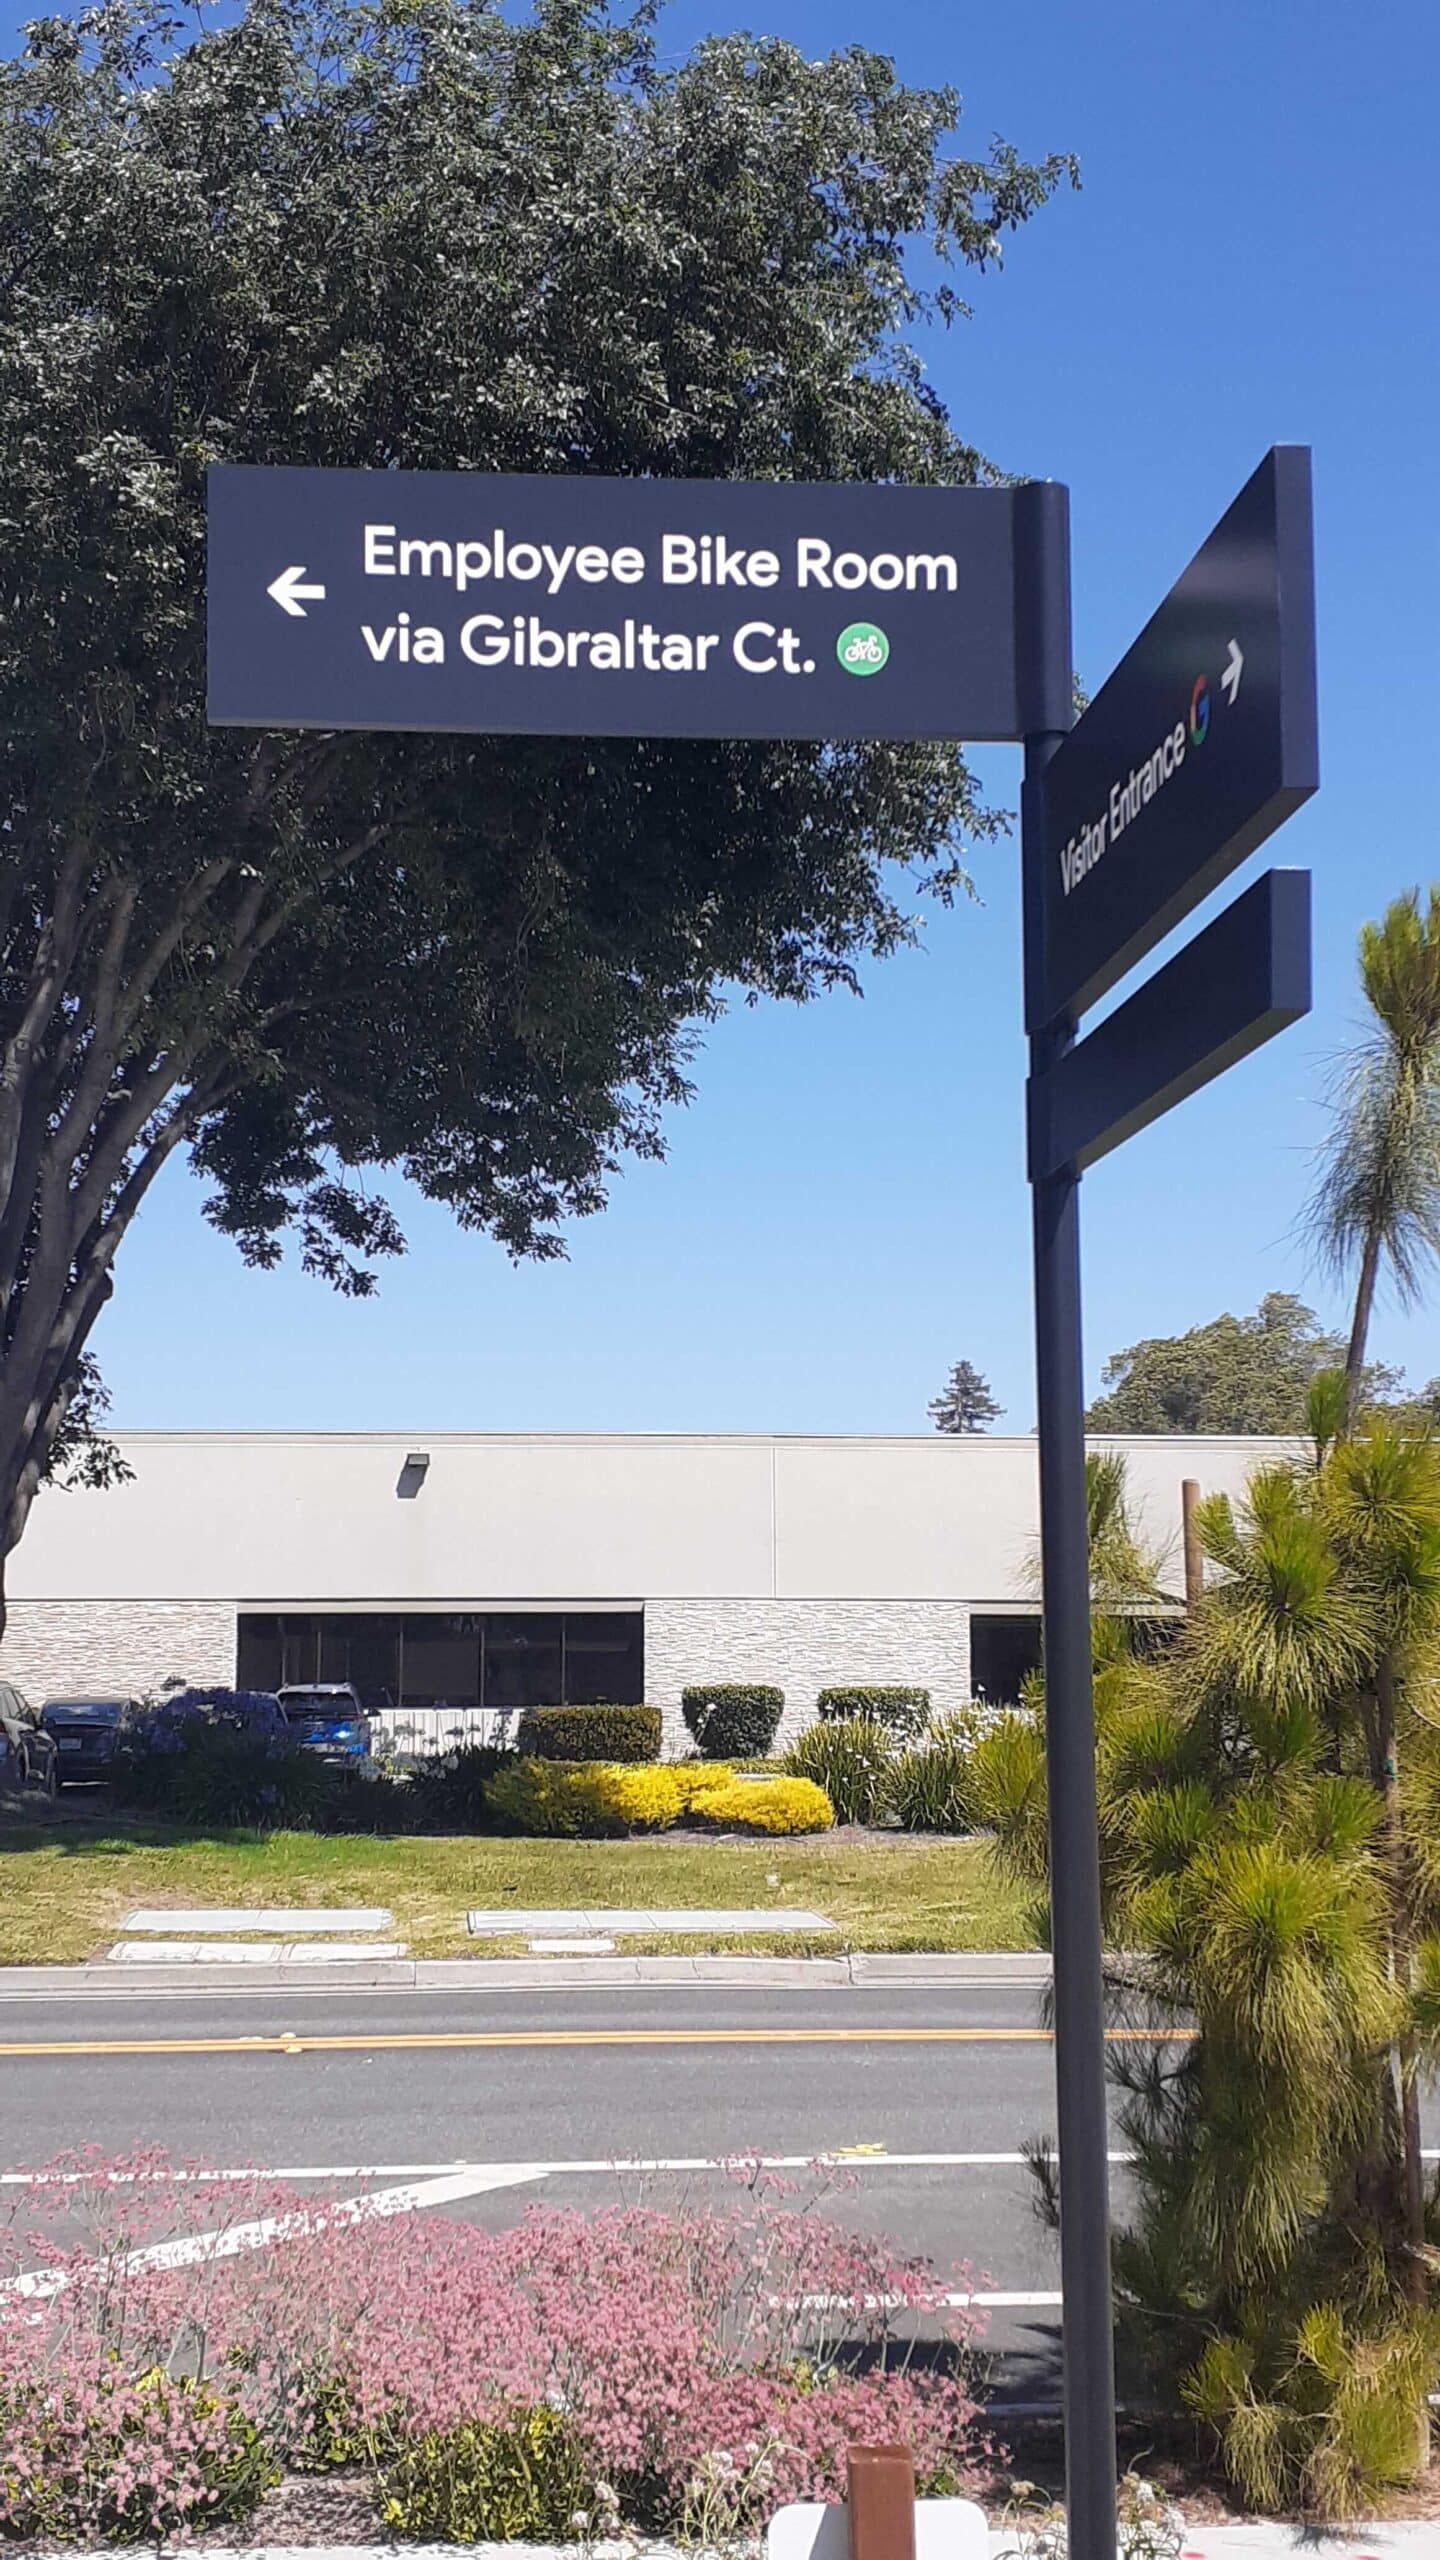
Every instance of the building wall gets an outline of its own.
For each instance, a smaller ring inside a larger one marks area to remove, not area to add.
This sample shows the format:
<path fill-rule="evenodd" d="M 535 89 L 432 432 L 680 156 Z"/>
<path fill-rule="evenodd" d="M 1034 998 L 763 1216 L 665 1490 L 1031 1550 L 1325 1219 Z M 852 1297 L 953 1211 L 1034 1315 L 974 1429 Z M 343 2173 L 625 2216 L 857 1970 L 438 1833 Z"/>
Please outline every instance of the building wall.
<path fill-rule="evenodd" d="M 1037 1458 L 1033 1440 L 990 1438 L 746 1438 L 416 1434 L 117 1434 L 134 1480 L 107 1492 L 42 1490 L 8 1576 L 16 1600 L 234 1601 L 239 1607 L 456 1606 L 761 1599 L 1033 1602 L 1037 1514 Z M 1285 1443 L 1159 1437 L 1123 1443 L 1146 1534 L 1171 1550 L 1170 1582 L 1179 1588 L 1180 1479 L 1193 1474 L 1207 1491 L 1239 1491 L 1250 1469 Z M 431 1455 L 423 1484 L 407 1495 L 403 1459 L 417 1446 Z"/>
<path fill-rule="evenodd" d="M 664 1712 L 667 1751 L 686 1746 L 680 1696 L 686 1686 L 725 1681 L 763 1683 L 783 1689 L 786 1698 L 780 1738 L 787 1740 L 813 1720 L 818 1690 L 859 1681 L 928 1686 L 936 1711 L 961 1704 L 969 1697 L 969 1611 L 958 1602 L 818 1601 L 664 1601 L 647 1606 L 645 1630 L 646 1696 Z"/>
<path fill-rule="evenodd" d="M 647 1691 L 678 1740 L 681 1690 L 690 1682 L 753 1678 L 785 1689 L 788 1728 L 808 1717 L 818 1687 L 860 1679 L 926 1684 L 943 1707 L 969 1694 L 969 1610 L 1034 1610 L 1038 1519 L 1033 1439 L 675 1437 L 414 1434 L 119 1434 L 133 1480 L 108 1492 L 42 1490 L 8 1575 L 12 1610 L 0 1668 L 31 1695 L 234 1680 L 239 1612 L 644 1607 Z M 1179 1589 L 1181 1479 L 1238 1495 L 1255 1466 L 1287 1449 L 1283 1442 L 1187 1437 L 1120 1442 L 1143 1534 L 1167 1555 L 1163 1579 Z M 406 1477 L 405 1457 L 416 1448 L 430 1453 L 422 1484 Z"/>
<path fill-rule="evenodd" d="M 1 1658 L 5 1675 L 37 1706 L 50 1696 L 96 1694 L 145 1696 L 176 1680 L 195 1686 L 226 1685 L 234 1682 L 236 1662 L 236 1610 L 227 1602 L 17 1601 L 11 1602 Z"/>

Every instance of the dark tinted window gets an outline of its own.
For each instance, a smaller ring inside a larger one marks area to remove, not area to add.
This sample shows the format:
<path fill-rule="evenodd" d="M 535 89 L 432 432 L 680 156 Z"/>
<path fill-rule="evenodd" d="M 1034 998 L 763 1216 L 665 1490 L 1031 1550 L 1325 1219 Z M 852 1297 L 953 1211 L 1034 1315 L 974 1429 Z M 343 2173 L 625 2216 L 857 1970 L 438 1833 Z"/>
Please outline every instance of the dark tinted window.
<path fill-rule="evenodd" d="M 1041 1664 L 1041 1622 L 1038 1612 L 1012 1616 L 971 1615 L 970 1624 L 970 1683 L 972 1692 L 994 1702 L 1012 1704 L 1019 1701 L 1022 1681 Z"/>
<path fill-rule="evenodd" d="M 238 1623 L 237 1686 L 266 1692 L 319 1681 L 351 1681 L 367 1709 L 483 1706 L 513 1713 L 533 1705 L 568 1703 L 640 1703 L 645 1691 L 642 1611 L 577 1611 L 246 1613 Z"/>

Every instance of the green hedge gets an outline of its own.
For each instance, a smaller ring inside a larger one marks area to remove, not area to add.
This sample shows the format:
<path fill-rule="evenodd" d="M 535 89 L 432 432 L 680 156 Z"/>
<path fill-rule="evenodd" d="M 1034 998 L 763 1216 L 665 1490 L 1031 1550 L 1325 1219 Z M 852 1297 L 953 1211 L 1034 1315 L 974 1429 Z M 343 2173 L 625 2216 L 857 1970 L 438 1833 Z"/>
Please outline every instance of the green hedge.
<path fill-rule="evenodd" d="M 662 1716 L 658 1706 L 597 1704 L 585 1706 L 550 1707 L 527 1710 L 521 1719 L 515 1744 L 519 1755 L 571 1762 L 645 1762 L 659 1759 L 662 1740 Z"/>
<path fill-rule="evenodd" d="M 774 1687 L 738 1684 L 687 1686 L 682 1693 L 682 1711 L 685 1724 L 703 1757 L 739 1760 L 765 1758 L 771 1751 L 784 1707 L 784 1691 Z"/>
<path fill-rule="evenodd" d="M 882 1723 L 893 1735 L 908 1736 L 922 1734 L 931 1719 L 931 1693 L 925 1688 L 887 1685 L 832 1687 L 821 1691 L 817 1699 L 817 1713 L 822 1722 L 863 1717 Z"/>

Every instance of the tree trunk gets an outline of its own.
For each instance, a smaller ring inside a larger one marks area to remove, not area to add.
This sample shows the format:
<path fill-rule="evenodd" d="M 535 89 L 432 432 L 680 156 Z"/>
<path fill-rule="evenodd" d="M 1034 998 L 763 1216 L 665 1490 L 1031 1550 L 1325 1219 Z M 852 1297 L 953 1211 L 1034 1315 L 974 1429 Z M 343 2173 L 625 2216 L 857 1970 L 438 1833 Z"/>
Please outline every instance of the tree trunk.
<path fill-rule="evenodd" d="M 1367 1233 L 1362 1257 L 1345 1366 L 1345 1404 L 1343 1428 L 1347 1436 L 1353 1427 L 1361 1383 L 1379 1268 L 1381 1238 L 1378 1226 L 1372 1225 Z"/>
<path fill-rule="evenodd" d="M 1411 1996 L 1412 1967 L 1403 1816 L 1399 1789 L 1393 1659 L 1382 1655 L 1376 1681 L 1378 1772 L 1384 1811 L 1384 1840 L 1392 1975 L 1408 2005 Z M 1426 2242 L 1424 2170 L 1419 2104 L 1417 2043 L 1413 2028 L 1407 2023 L 1400 2035 L 1396 2056 L 1403 2179 L 1404 2232 L 1407 2244 L 1406 2290 L 1417 2305 L 1425 2299 L 1426 2283 L 1423 2253 Z"/>

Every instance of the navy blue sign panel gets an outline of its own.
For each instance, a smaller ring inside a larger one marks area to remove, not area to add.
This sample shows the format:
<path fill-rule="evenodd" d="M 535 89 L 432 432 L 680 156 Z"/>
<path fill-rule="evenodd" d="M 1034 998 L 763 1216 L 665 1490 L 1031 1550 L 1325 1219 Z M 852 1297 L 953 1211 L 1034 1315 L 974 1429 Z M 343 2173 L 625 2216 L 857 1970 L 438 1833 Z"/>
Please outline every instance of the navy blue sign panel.
<path fill-rule="evenodd" d="M 1008 739 L 1022 734 L 1021 611 L 1017 614 L 1015 517 L 1026 492 L 898 486 L 716 483 L 588 477 L 222 466 L 209 472 L 209 717 L 212 723 L 275 727 L 674 737 Z"/>
<path fill-rule="evenodd" d="M 1262 876 L 1189 944 L 1029 1088 L 1030 1175 L 1042 1182 L 1066 1167 L 1084 1170 L 1311 1010 L 1311 875 L 1299 870 L 1273 870 Z"/>
<path fill-rule="evenodd" d="M 1031 1030 L 1092 1005 L 1318 787 L 1310 456 L 1305 447 L 1273 448 L 1052 759 L 1045 772 L 1041 950 L 1030 958 L 1026 1024 Z"/>

